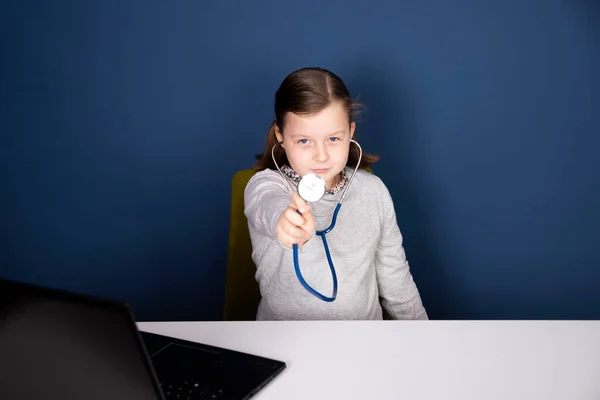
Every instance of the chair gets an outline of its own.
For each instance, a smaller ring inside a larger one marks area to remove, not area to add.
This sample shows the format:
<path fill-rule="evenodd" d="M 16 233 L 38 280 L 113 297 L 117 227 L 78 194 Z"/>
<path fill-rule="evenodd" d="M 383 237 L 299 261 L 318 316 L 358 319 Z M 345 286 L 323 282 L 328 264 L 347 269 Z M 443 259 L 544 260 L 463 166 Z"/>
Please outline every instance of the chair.
<path fill-rule="evenodd" d="M 256 268 L 252 259 L 252 248 L 247 219 L 244 213 L 244 191 L 248 182 L 256 172 L 252 169 L 245 169 L 235 173 L 232 179 L 232 186 L 228 253 L 226 277 L 225 300 L 223 314 L 223 319 L 227 321 L 240 321 L 255 320 L 258 307 L 261 297 L 258 284 L 255 278 Z M 369 167 L 366 171 L 374 173 Z"/>
<path fill-rule="evenodd" d="M 251 257 L 252 249 L 247 219 L 244 213 L 244 189 L 251 178 L 256 172 L 252 169 L 245 169 L 235 173 L 232 180 L 230 223 L 226 280 L 224 312 L 223 319 L 228 321 L 237 320 L 255 320 L 259 302 L 261 298 L 258 284 L 255 278 L 256 267 Z"/>

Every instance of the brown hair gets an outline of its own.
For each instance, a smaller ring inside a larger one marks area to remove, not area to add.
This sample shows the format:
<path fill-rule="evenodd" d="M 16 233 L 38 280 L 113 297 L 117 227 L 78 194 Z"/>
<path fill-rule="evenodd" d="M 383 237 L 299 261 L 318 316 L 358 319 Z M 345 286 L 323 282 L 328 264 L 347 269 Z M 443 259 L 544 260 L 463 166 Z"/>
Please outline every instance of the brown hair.
<path fill-rule="evenodd" d="M 259 154 L 254 169 L 258 171 L 266 169 L 276 169 L 271 154 L 272 148 L 278 143 L 276 135 L 276 126 L 283 133 L 285 117 L 289 112 L 299 115 L 311 115 L 317 113 L 336 101 L 342 104 L 348 113 L 348 123 L 351 124 L 355 120 L 359 104 L 353 101 L 347 88 L 341 79 L 330 71 L 320 68 L 303 68 L 288 75 L 281 84 L 275 95 L 275 118 L 268 131 L 263 154 Z M 278 165 L 289 164 L 285 151 L 281 146 L 277 146 L 273 152 Z M 359 168 L 366 168 L 378 161 L 380 157 L 368 154 L 363 151 L 362 159 Z M 347 165 L 354 167 L 358 161 L 359 153 L 357 146 L 351 144 Z"/>

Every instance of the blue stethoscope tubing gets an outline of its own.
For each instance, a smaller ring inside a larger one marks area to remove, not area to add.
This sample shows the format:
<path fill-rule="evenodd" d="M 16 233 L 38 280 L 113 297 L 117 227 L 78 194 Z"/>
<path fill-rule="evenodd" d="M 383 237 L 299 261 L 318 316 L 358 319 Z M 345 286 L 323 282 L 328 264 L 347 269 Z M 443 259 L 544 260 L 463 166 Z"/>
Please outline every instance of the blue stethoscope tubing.
<path fill-rule="evenodd" d="M 298 245 L 293 243 L 293 256 L 295 273 L 302 286 L 310 293 L 321 300 L 327 302 L 332 302 L 336 299 L 338 290 L 338 284 L 337 275 L 335 270 L 326 238 L 326 234 L 331 232 L 334 228 L 336 223 L 338 214 L 344 198 L 353 179 L 360 165 L 362 158 L 362 148 L 355 140 L 351 140 L 351 142 L 358 146 L 360 154 L 358 161 L 348 183 L 344 189 L 344 191 L 333 213 L 333 216 L 330 225 L 325 229 L 321 231 L 316 231 L 316 235 L 321 237 L 332 276 L 333 286 L 332 296 L 330 297 L 323 295 L 309 285 L 304 279 L 300 269 L 298 257 Z M 289 184 L 289 180 L 284 175 L 277 164 L 274 155 L 274 150 L 277 145 L 281 145 L 278 142 L 272 149 L 272 158 L 278 170 L 285 181 Z"/>
<path fill-rule="evenodd" d="M 336 299 L 338 287 L 337 275 L 333 263 L 326 238 L 326 234 L 330 232 L 335 226 L 337 215 L 341 207 L 341 201 L 336 206 L 336 207 L 329 227 L 322 231 L 316 231 L 316 235 L 321 237 L 331 272 L 333 283 L 333 293 L 331 297 L 328 297 L 320 293 L 311 287 L 304 279 L 300 270 L 298 258 L 298 244 L 293 244 L 293 252 L 295 272 L 301 284 L 312 294 L 318 298 L 326 302 L 332 302 Z"/>

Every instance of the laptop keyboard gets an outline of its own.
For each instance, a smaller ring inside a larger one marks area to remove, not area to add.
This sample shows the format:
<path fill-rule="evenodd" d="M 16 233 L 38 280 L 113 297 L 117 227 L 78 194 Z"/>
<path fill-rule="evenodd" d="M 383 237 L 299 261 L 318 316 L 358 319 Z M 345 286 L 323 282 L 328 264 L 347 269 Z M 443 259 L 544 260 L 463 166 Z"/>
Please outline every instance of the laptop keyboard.
<path fill-rule="evenodd" d="M 176 399 L 174 400 L 188 400 L 221 399 L 225 394 L 225 389 L 192 381 L 185 381 L 180 384 L 171 384 L 161 383 L 160 385 L 166 400 Z"/>

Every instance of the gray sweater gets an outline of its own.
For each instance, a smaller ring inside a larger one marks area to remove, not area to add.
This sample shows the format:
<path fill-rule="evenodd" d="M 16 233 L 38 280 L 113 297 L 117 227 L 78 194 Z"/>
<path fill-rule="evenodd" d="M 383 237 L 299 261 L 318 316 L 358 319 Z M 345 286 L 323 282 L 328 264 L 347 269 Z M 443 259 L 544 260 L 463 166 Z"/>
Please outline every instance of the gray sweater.
<path fill-rule="evenodd" d="M 282 212 L 290 203 L 291 193 L 289 185 L 277 171 L 265 170 L 253 175 L 245 190 L 245 208 L 253 250 L 252 257 L 257 268 L 256 277 L 262 297 L 257 314 L 257 320 L 291 320 L 352 319 L 359 320 L 382 319 L 382 305 L 393 319 L 428 319 L 427 315 L 409 269 L 405 254 L 392 200 L 388 190 L 380 178 L 367 172 L 359 170 L 350 186 L 339 211 L 335 228 L 326 236 L 338 280 L 338 293 L 334 302 L 326 302 L 314 296 L 303 287 L 295 274 L 292 249 L 282 245 L 275 237 L 276 224 Z M 333 283 L 330 270 L 321 238 L 315 235 L 299 250 L 299 267 L 307 283 L 320 293 L 328 297 L 332 295 Z M 334 209 L 343 193 L 343 189 L 334 194 L 326 194 L 320 201 L 310 204 L 317 230 L 323 230 L 330 224 Z M 349 177 L 353 170 L 347 170 Z"/>

